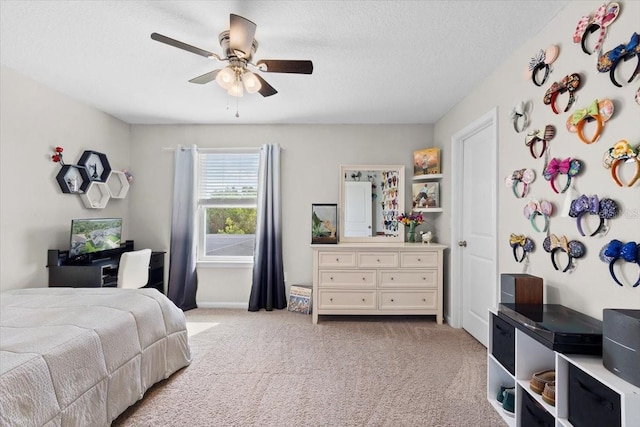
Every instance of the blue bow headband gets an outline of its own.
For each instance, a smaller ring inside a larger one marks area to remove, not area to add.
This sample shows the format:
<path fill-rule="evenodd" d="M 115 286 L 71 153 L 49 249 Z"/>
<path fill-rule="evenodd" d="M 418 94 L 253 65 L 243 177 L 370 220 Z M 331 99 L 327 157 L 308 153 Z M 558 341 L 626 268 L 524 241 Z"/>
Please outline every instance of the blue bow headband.
<path fill-rule="evenodd" d="M 614 265 L 617 260 L 621 259 L 625 261 L 638 264 L 640 267 L 640 244 L 634 242 L 630 242 L 623 244 L 620 240 L 614 239 L 601 250 L 600 258 L 604 262 L 609 262 L 609 270 L 612 278 L 618 285 L 623 286 L 620 280 L 616 276 L 614 270 Z M 636 287 L 640 285 L 640 273 L 638 279 L 632 287 Z"/>
<path fill-rule="evenodd" d="M 626 44 L 621 44 L 609 51 L 601 55 L 598 60 L 597 67 L 598 71 L 602 73 L 606 72 L 610 72 L 610 78 L 613 84 L 618 87 L 623 87 L 615 80 L 615 69 L 621 60 L 627 61 L 635 56 L 638 56 L 638 64 L 630 79 L 626 82 L 629 83 L 637 76 L 640 71 L 640 36 L 635 32 L 631 37 L 630 41 Z"/>

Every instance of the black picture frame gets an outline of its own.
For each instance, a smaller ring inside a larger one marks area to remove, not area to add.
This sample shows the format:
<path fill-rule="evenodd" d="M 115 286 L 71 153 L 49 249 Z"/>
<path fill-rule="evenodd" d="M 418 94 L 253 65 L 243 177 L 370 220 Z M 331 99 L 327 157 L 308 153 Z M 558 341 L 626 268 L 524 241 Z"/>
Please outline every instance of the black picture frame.
<path fill-rule="evenodd" d="M 338 230 L 337 204 L 312 204 L 311 223 L 311 228 L 312 244 L 337 244 L 339 235 Z"/>

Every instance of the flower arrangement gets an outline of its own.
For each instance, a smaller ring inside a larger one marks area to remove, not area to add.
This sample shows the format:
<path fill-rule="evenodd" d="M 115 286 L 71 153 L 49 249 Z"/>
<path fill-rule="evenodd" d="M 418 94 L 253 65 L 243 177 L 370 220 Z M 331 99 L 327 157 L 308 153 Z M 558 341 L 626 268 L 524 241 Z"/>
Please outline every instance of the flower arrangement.
<path fill-rule="evenodd" d="M 411 214 L 401 213 L 397 218 L 398 222 L 399 222 L 406 226 L 409 226 L 408 235 L 408 242 L 415 242 L 415 227 L 420 224 L 424 221 L 423 217 L 421 213 L 409 213 Z"/>
<path fill-rule="evenodd" d="M 406 226 L 414 226 L 422 224 L 424 220 L 422 214 L 420 213 L 415 213 L 417 214 L 411 213 L 412 214 L 401 213 L 397 218 L 397 220 Z"/>
<path fill-rule="evenodd" d="M 54 154 L 50 157 L 52 157 L 52 161 L 56 163 L 59 163 L 64 166 L 63 155 L 63 148 L 59 146 L 56 146 L 54 150 Z"/>

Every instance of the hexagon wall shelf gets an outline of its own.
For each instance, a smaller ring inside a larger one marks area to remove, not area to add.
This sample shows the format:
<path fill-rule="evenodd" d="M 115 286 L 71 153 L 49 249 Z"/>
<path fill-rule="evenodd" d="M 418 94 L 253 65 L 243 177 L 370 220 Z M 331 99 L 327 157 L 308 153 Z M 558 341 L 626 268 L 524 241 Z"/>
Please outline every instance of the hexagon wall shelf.
<path fill-rule="evenodd" d="M 102 153 L 90 150 L 85 150 L 78 161 L 78 165 L 85 167 L 91 181 L 105 182 L 111 172 L 111 168 L 106 155 Z"/>
<path fill-rule="evenodd" d="M 108 185 L 103 182 L 91 181 L 85 193 L 80 194 L 80 198 L 81 198 L 86 208 L 93 209 L 100 209 L 105 208 L 111 196 Z"/>
<path fill-rule="evenodd" d="M 110 192 L 111 198 L 118 199 L 125 198 L 128 192 L 130 185 L 125 173 L 120 171 L 113 170 L 107 179 L 107 185 Z"/>
<path fill-rule="evenodd" d="M 56 179 L 63 193 L 70 194 L 75 194 L 84 193 L 87 189 L 91 181 L 85 168 L 77 165 L 63 165 L 56 177 Z"/>

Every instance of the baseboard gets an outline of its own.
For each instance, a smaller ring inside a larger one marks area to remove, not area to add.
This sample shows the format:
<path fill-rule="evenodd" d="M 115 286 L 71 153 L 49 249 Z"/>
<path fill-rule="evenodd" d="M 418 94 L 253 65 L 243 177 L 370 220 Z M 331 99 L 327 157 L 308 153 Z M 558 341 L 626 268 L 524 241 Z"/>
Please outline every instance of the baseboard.
<path fill-rule="evenodd" d="M 199 302 L 198 300 L 197 304 L 199 308 L 218 308 L 239 309 L 248 309 L 248 303 L 238 302 Z"/>

